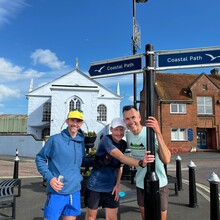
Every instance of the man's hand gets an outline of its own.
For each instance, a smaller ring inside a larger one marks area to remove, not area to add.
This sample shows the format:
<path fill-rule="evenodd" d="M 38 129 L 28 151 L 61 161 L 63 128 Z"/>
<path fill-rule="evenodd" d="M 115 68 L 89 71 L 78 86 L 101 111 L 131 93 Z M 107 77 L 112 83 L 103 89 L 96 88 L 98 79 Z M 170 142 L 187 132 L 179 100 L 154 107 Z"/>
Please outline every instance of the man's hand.
<path fill-rule="evenodd" d="M 112 194 L 113 196 L 115 193 L 115 200 L 118 201 L 119 199 L 119 186 L 117 183 L 113 189 Z"/>
<path fill-rule="evenodd" d="M 50 182 L 51 187 L 57 192 L 58 192 L 63 188 L 64 184 L 61 182 L 57 180 L 59 179 L 55 177 L 51 179 Z"/>
<path fill-rule="evenodd" d="M 153 116 L 149 116 L 147 120 L 146 121 L 146 127 L 149 127 L 153 129 L 155 133 L 160 133 L 160 128 L 157 120 Z"/>
<path fill-rule="evenodd" d="M 147 166 L 148 163 L 153 163 L 155 160 L 155 156 L 150 154 L 151 152 L 150 151 L 146 151 L 143 158 L 143 165 L 144 167 Z"/>

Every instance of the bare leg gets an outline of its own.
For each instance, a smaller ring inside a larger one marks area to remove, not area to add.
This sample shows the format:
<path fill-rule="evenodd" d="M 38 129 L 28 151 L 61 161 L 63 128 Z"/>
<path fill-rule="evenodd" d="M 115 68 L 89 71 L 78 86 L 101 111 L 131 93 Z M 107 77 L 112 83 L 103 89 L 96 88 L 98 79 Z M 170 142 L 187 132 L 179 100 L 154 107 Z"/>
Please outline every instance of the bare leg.
<path fill-rule="evenodd" d="M 162 210 L 161 215 L 162 219 L 160 220 L 166 220 L 167 218 L 167 210 L 163 211 Z"/>
<path fill-rule="evenodd" d="M 117 220 L 117 218 L 118 208 L 107 208 L 105 209 L 106 215 L 106 220 Z"/>
<path fill-rule="evenodd" d="M 65 220 L 76 220 L 76 216 L 62 216 L 62 218 L 60 219 Z"/>
<path fill-rule="evenodd" d="M 139 207 L 141 214 L 142 220 L 146 220 L 144 218 L 144 211 L 145 213 L 144 208 L 145 207 L 140 206 Z"/>
<path fill-rule="evenodd" d="M 97 215 L 98 209 L 93 210 L 88 208 L 87 209 L 86 216 L 86 220 L 95 220 Z"/>

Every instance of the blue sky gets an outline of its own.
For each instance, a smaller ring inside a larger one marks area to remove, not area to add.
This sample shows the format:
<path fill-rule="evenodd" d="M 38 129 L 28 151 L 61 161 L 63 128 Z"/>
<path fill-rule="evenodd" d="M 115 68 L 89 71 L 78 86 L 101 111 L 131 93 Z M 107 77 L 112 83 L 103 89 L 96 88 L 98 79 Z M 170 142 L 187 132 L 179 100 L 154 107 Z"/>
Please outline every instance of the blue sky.
<path fill-rule="evenodd" d="M 78 58 L 80 70 L 87 73 L 92 62 L 110 59 L 132 55 L 132 0 L 14 0 L 0 0 L 0 113 L 9 114 L 27 114 L 27 101 L 25 96 L 28 92 L 30 83 L 33 77 L 35 88 L 43 83 L 48 82 L 74 69 L 76 58 Z M 150 0 L 146 3 L 136 5 L 136 12 L 137 20 L 141 29 L 141 49 L 137 51 L 138 54 L 143 53 L 147 44 L 152 42 L 155 50 L 170 50 L 216 46 L 220 45 L 219 11 L 220 5 L 220 0 L 198 1 L 187 0 L 183 1 L 171 0 L 166 1 Z M 115 92 L 120 81 L 121 94 L 124 98 L 121 105 L 132 104 L 133 88 L 133 75 L 125 75 L 98 79 L 96 80 Z M 204 72 L 209 73 L 212 68 L 205 69 L 185 69 L 175 72 L 190 73 L 199 73 Z M 138 73 L 138 95 L 142 87 L 142 76 Z"/>

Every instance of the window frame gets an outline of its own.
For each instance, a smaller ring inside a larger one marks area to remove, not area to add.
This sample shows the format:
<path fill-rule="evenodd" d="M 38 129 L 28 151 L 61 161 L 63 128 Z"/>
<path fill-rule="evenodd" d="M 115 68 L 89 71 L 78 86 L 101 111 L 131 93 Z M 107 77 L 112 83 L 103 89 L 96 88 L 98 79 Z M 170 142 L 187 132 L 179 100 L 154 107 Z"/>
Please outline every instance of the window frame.
<path fill-rule="evenodd" d="M 170 114 L 186 114 L 187 112 L 187 108 L 185 107 L 187 107 L 186 103 L 170 103 Z M 172 110 L 174 109 L 171 107 L 175 107 L 176 104 L 176 112 Z M 182 109 L 183 109 L 183 111 L 179 111 Z"/>
<path fill-rule="evenodd" d="M 213 115 L 213 98 L 210 96 L 197 96 L 197 115 Z M 210 112 L 210 113 L 208 112 L 209 110 Z M 210 101 L 210 105 L 209 103 Z"/>
<path fill-rule="evenodd" d="M 75 96 L 69 101 L 69 112 L 74 110 L 78 110 L 82 111 L 82 101 L 79 97 Z"/>
<path fill-rule="evenodd" d="M 107 109 L 106 105 L 102 104 L 101 104 L 97 106 L 97 121 L 104 122 L 108 121 L 107 120 Z"/>
<path fill-rule="evenodd" d="M 187 141 L 188 139 L 187 133 L 187 129 L 185 128 L 171 128 L 171 141 Z"/>
<path fill-rule="evenodd" d="M 43 108 L 42 121 L 45 122 L 50 122 L 51 118 L 51 102 L 46 102 L 45 104 L 44 102 Z"/>

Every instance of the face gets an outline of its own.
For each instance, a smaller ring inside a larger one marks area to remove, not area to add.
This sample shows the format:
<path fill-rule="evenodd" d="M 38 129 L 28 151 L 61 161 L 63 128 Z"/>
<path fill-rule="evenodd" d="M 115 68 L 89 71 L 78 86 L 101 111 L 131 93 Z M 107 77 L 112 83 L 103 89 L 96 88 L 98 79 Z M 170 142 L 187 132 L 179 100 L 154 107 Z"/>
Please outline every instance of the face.
<path fill-rule="evenodd" d="M 135 134 L 138 134 L 141 130 L 142 127 L 140 123 L 141 119 L 140 114 L 133 108 L 129 109 L 131 110 L 125 111 L 124 110 L 123 115 L 124 121 L 128 129 Z"/>
<path fill-rule="evenodd" d="M 125 128 L 123 126 L 119 126 L 115 128 L 112 128 L 111 126 L 110 131 L 111 131 L 113 140 L 117 143 L 119 143 L 122 139 L 124 136 Z"/>
<path fill-rule="evenodd" d="M 74 137 L 76 136 L 76 134 L 80 128 L 83 124 L 84 122 L 82 120 L 73 118 L 68 119 L 66 121 L 67 126 L 68 124 L 68 129 L 71 136 Z"/>

